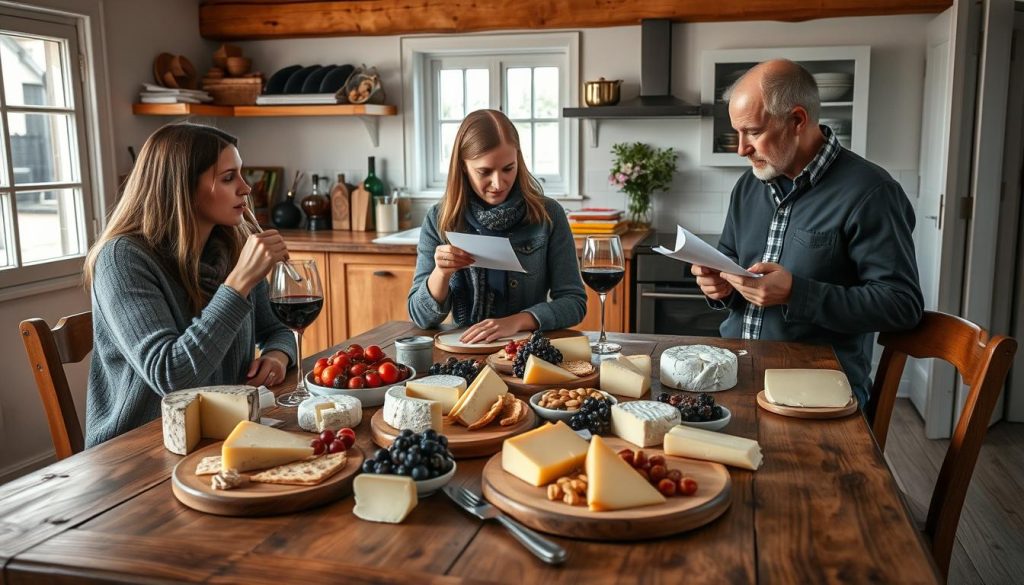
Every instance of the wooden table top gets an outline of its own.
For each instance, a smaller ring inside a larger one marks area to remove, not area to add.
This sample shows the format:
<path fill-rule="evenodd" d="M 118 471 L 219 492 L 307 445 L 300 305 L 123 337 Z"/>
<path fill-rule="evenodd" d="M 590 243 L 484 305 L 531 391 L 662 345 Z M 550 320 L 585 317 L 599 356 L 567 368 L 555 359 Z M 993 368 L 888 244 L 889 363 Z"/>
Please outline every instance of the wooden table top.
<path fill-rule="evenodd" d="M 353 498 L 296 514 L 263 518 L 231 518 L 201 514 L 180 504 L 172 494 L 170 473 L 181 457 L 164 450 L 159 420 L 0 487 L 0 585 L 43 581 L 47 583 L 96 581 L 248 583 L 323 582 L 370 583 L 548 582 L 571 583 L 824 583 L 829 582 L 940 583 L 928 550 L 914 528 L 896 485 L 861 415 L 827 421 L 789 419 L 758 409 L 755 398 L 766 368 L 795 367 L 837 368 L 837 360 L 829 348 L 790 343 L 622 334 L 610 334 L 628 353 L 658 355 L 676 344 L 706 342 L 741 351 L 738 386 L 715 397 L 734 413 L 726 432 L 759 440 L 765 460 L 758 472 L 730 468 L 733 484 L 731 508 L 710 525 L 673 537 L 634 543 L 589 542 L 555 537 L 571 554 L 565 565 L 551 568 L 534 558 L 498 524 L 473 519 L 440 494 L 424 499 L 401 526 L 360 521 L 352 515 Z M 395 337 L 423 332 L 408 322 L 390 322 L 348 342 L 380 345 L 393 357 Z M 454 484 L 479 489 L 480 473 L 487 458 L 460 461 Z M 359 447 L 372 454 L 369 423 L 375 408 L 367 408 L 357 434 Z M 294 408 L 267 412 L 296 429 Z M 294 385 L 294 370 L 291 383 L 274 389 L 282 393 Z M 653 391 L 661 392 L 655 376 Z"/>

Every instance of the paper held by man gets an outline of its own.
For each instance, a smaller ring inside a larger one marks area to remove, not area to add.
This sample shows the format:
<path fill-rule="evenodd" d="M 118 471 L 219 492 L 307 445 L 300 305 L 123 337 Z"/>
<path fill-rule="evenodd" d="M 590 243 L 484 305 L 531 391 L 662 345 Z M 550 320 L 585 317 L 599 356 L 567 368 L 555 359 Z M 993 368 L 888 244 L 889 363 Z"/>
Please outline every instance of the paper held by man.
<path fill-rule="evenodd" d="M 466 252 L 475 259 L 474 267 L 494 269 L 518 272 L 526 272 L 522 267 L 514 251 L 508 238 L 460 233 L 448 231 L 446 235 L 450 243 Z"/>
<path fill-rule="evenodd" d="M 662 246 L 654 247 L 654 251 L 674 259 L 714 269 L 725 273 L 758 278 L 763 275 L 753 273 L 741 267 L 728 257 L 681 226 L 677 226 L 677 237 L 674 250 L 669 250 Z"/>

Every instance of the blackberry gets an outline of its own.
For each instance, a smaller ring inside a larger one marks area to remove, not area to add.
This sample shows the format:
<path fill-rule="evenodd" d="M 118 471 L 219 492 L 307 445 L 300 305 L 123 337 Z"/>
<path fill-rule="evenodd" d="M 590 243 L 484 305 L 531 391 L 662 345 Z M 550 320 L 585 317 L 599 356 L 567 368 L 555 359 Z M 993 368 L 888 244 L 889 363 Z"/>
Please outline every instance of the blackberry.
<path fill-rule="evenodd" d="M 536 331 L 526 343 L 520 347 L 516 353 L 513 368 L 513 373 L 515 377 L 522 378 L 524 374 L 527 360 L 530 355 L 534 355 L 538 358 L 556 365 L 561 363 L 563 359 L 561 352 L 552 346 L 550 340 L 542 335 L 540 331 Z"/>
<path fill-rule="evenodd" d="M 611 430 L 610 409 L 606 401 L 596 399 L 591 397 L 586 399 L 580 408 L 569 420 L 570 427 L 575 430 L 587 430 L 596 435 L 605 435 L 609 434 Z"/>
<path fill-rule="evenodd" d="M 454 375 L 464 378 L 468 384 L 472 383 L 479 372 L 481 367 L 480 362 L 472 359 L 460 360 L 454 357 L 449 357 L 446 361 L 434 363 L 427 372 L 431 375 Z"/>
<path fill-rule="evenodd" d="M 669 403 L 670 401 L 670 394 L 667 392 L 661 392 L 658 397 L 658 401 L 664 403 Z"/>
<path fill-rule="evenodd" d="M 417 481 L 437 477 L 451 470 L 454 458 L 446 447 L 447 441 L 446 437 L 431 430 L 420 433 L 414 433 L 406 428 L 388 449 L 379 449 L 371 459 L 367 459 L 363 464 L 362 469 L 365 473 L 393 474 L 410 476 Z"/>

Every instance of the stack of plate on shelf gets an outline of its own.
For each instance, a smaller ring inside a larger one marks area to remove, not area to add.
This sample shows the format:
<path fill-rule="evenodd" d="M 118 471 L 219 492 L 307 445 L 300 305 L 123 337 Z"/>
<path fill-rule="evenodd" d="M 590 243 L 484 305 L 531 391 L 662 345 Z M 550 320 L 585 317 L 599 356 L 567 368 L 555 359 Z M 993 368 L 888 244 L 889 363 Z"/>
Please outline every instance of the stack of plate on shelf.
<path fill-rule="evenodd" d="M 822 102 L 830 102 L 839 101 L 849 93 L 853 86 L 853 75 L 848 73 L 834 72 L 818 73 L 813 75 L 819 89 L 820 98 Z"/>
<path fill-rule="evenodd" d="M 738 148 L 738 134 L 734 131 L 727 131 L 725 132 L 721 132 L 716 135 L 716 140 L 719 152 L 736 152 Z"/>
<path fill-rule="evenodd" d="M 294 65 L 286 67 L 273 74 L 267 82 L 263 95 L 259 96 L 255 102 L 259 105 L 331 104 L 341 103 L 338 94 L 354 70 L 353 65 L 331 65 L 323 66 L 318 64 L 308 66 Z"/>
<path fill-rule="evenodd" d="M 851 130 L 851 123 L 849 119 L 841 118 L 820 118 L 818 123 L 829 127 L 833 132 L 841 144 L 846 148 L 850 148 Z"/>

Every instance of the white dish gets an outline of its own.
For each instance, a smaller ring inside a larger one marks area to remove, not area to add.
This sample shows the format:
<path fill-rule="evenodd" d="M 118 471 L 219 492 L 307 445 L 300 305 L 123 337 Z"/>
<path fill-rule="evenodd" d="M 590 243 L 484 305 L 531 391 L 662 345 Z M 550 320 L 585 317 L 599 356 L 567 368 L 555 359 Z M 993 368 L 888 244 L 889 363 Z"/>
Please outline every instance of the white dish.
<path fill-rule="evenodd" d="M 847 94 L 848 94 L 851 88 L 847 86 L 841 87 L 819 87 L 819 97 L 822 102 L 826 102 L 837 101 Z"/>
<path fill-rule="evenodd" d="M 726 427 L 731 420 L 731 411 L 723 405 L 718 405 L 722 409 L 723 415 L 721 418 L 709 421 L 682 421 L 681 424 L 710 431 L 717 431 Z"/>
<path fill-rule="evenodd" d="M 539 402 L 544 393 L 550 390 L 543 390 L 531 396 L 529 401 L 530 405 L 541 418 L 551 421 L 567 421 L 578 411 L 569 411 L 565 410 L 551 409 L 539 406 Z M 610 406 L 617 403 L 617 399 L 612 395 L 606 392 L 600 391 L 606 398 Z"/>
<path fill-rule="evenodd" d="M 455 348 L 478 349 L 482 349 L 487 348 L 496 350 L 504 348 L 509 341 L 528 338 L 530 334 L 529 332 L 524 332 L 514 336 L 502 338 L 491 342 L 467 344 L 458 341 L 467 328 L 462 328 L 447 332 L 436 337 L 437 342 L 447 346 Z"/>
<path fill-rule="evenodd" d="M 404 380 L 399 384 L 388 384 L 375 388 L 351 389 L 337 389 L 316 384 L 313 380 L 313 373 L 311 370 L 306 376 L 306 383 L 309 391 L 312 395 L 329 397 L 336 396 L 350 396 L 359 399 L 363 407 L 378 406 L 383 405 L 386 391 L 395 385 L 404 385 Z M 405 380 L 416 378 L 417 373 L 413 367 L 407 366 L 410 370 L 410 377 Z"/>
<path fill-rule="evenodd" d="M 417 490 L 417 494 L 419 498 L 427 497 L 433 494 L 449 483 L 456 473 L 457 465 L 455 461 L 451 461 L 453 465 L 451 470 L 443 475 L 428 480 L 414 481 Z"/>

